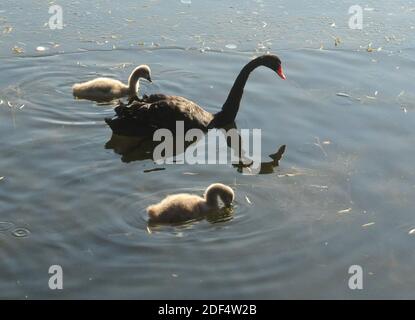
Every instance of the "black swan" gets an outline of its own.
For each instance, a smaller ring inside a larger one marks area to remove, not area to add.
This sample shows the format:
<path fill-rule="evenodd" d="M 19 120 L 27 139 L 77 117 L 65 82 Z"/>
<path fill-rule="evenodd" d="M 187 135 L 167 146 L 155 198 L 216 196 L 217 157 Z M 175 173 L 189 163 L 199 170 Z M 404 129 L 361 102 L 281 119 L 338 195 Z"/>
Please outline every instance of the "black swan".
<path fill-rule="evenodd" d="M 176 127 L 176 121 L 184 121 L 184 126 L 186 131 L 193 128 L 197 128 L 206 131 L 212 128 L 221 128 L 228 124 L 233 123 L 238 112 L 245 85 L 250 74 L 254 69 L 260 66 L 264 66 L 269 68 L 276 72 L 282 79 L 286 79 L 283 72 L 280 59 L 275 55 L 266 54 L 254 59 L 244 66 L 236 79 L 232 88 L 221 110 L 215 114 L 206 111 L 195 103 L 183 97 L 177 96 L 169 96 L 161 94 L 156 94 L 137 99 L 128 105 L 121 104 L 115 108 L 116 117 L 104 119 L 115 134 L 127 136 L 151 136 L 157 129 L 165 128 L 174 132 Z"/>
<path fill-rule="evenodd" d="M 167 197 L 157 204 L 152 205 L 147 208 L 147 212 L 149 216 L 149 222 L 164 223 L 177 223 L 195 219 L 199 219 L 204 217 L 211 212 L 219 209 L 219 204 L 218 199 L 219 197 L 226 207 L 229 207 L 232 203 L 235 197 L 234 192 L 229 186 L 219 183 L 214 183 L 207 188 L 203 197 L 192 194 L 179 194 L 167 196 Z"/>
<path fill-rule="evenodd" d="M 72 88 L 74 96 L 81 99 L 85 99 L 100 102 L 108 102 L 118 98 L 121 98 L 127 96 L 131 98 L 135 97 L 139 88 L 139 79 L 143 78 L 151 82 L 151 69 L 146 65 L 140 65 L 132 71 L 129 77 L 127 85 L 118 80 L 101 77 L 82 83 L 74 84 Z"/>

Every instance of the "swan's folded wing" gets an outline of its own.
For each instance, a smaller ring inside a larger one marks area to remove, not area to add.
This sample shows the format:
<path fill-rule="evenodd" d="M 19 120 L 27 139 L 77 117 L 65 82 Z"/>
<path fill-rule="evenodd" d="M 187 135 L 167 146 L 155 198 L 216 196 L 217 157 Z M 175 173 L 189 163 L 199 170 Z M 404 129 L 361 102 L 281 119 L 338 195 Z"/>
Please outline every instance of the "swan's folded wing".
<path fill-rule="evenodd" d="M 135 101 L 128 106 L 120 105 L 115 109 L 117 116 L 111 119 L 105 119 L 115 133 L 127 135 L 147 135 L 152 134 L 156 129 L 165 128 L 175 132 L 177 121 L 183 121 L 185 130 L 193 128 L 205 129 L 213 116 L 191 101 L 181 97 L 158 95 L 152 95 Z"/>

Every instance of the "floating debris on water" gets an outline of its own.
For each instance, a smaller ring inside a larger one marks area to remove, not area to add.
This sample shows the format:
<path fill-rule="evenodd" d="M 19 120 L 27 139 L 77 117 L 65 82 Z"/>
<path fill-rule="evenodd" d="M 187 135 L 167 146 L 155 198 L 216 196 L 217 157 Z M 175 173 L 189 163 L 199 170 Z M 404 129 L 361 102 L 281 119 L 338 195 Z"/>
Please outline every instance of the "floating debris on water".
<path fill-rule="evenodd" d="M 346 208 L 348 209 L 339 210 L 338 213 L 341 214 L 347 213 L 351 212 L 352 208 Z"/>
<path fill-rule="evenodd" d="M 372 47 L 372 43 L 369 43 L 366 49 L 367 52 L 373 52 L 377 51 L 378 52 L 382 51 L 382 47 L 374 48 Z"/>
<path fill-rule="evenodd" d="M 375 224 L 375 222 L 371 222 L 369 223 L 363 224 L 362 226 L 363 228 L 371 226 Z"/>
<path fill-rule="evenodd" d="M 350 95 L 346 93 L 340 92 L 335 94 L 338 96 L 343 97 L 350 97 Z"/>
<path fill-rule="evenodd" d="M 260 50 L 265 50 L 268 48 L 262 43 L 258 43 L 257 46 L 257 51 Z"/>
<path fill-rule="evenodd" d="M 0 180 L 1 182 L 4 178 L 4 176 L 0 176 Z"/>
<path fill-rule="evenodd" d="M 322 185 L 317 185 L 313 184 L 311 185 L 310 186 L 310 187 L 317 188 L 323 190 L 328 190 L 328 186 Z"/>
<path fill-rule="evenodd" d="M 412 229 L 407 233 L 410 235 L 415 235 L 415 228 L 413 229 Z"/>
<path fill-rule="evenodd" d="M 251 205 L 252 203 L 248 196 L 246 195 L 245 194 L 245 198 L 247 202 L 247 203 Z"/>
<path fill-rule="evenodd" d="M 166 169 L 164 168 L 153 168 L 151 169 L 147 169 L 142 172 L 147 173 L 148 173 L 156 171 L 161 171 Z"/>
<path fill-rule="evenodd" d="M 298 172 L 294 173 L 290 173 L 282 174 L 278 175 L 278 177 L 292 177 L 302 175 L 304 175 L 304 173 Z"/>
<path fill-rule="evenodd" d="M 24 49 L 20 47 L 16 46 L 15 45 L 12 49 L 12 52 L 16 54 L 19 54 L 24 53 Z"/>
<path fill-rule="evenodd" d="M 111 69 L 124 69 L 128 66 L 132 65 L 132 63 L 120 63 L 118 64 L 117 64 L 112 67 L 109 68 Z"/>
<path fill-rule="evenodd" d="M 405 106 L 401 106 L 401 110 L 405 113 L 407 113 L 407 108 Z"/>
<path fill-rule="evenodd" d="M 324 155 L 325 156 L 327 157 L 328 155 L 324 148 L 323 147 L 320 141 L 319 137 L 315 137 L 315 140 L 314 145 L 321 149 L 321 150 Z"/>
<path fill-rule="evenodd" d="M 236 49 L 237 47 L 237 45 L 233 44 L 227 44 L 225 47 L 228 49 Z"/>
<path fill-rule="evenodd" d="M 36 49 L 36 51 L 41 52 L 45 52 L 43 51 L 49 50 L 49 48 L 42 46 L 38 46 Z"/>
<path fill-rule="evenodd" d="M 335 47 L 336 46 L 340 45 L 341 41 L 342 40 L 338 37 L 335 37 L 334 40 Z"/>
<path fill-rule="evenodd" d="M 181 0 L 179 1 L 183 4 L 190 4 L 193 2 L 190 0 Z"/>
<path fill-rule="evenodd" d="M 3 34 L 7 34 L 11 32 L 13 29 L 14 28 L 10 26 L 6 26 L 5 28 L 4 26 L 3 33 Z"/>

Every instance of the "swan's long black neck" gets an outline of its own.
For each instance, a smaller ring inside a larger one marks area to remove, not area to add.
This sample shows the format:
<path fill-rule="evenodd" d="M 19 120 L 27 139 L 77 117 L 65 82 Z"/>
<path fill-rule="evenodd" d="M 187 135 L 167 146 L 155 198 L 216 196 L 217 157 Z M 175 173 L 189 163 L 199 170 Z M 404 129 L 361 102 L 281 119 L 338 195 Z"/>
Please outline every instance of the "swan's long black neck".
<path fill-rule="evenodd" d="M 244 89 L 249 76 L 252 71 L 261 64 L 258 59 L 254 59 L 247 64 L 241 71 L 235 81 L 232 88 L 229 93 L 227 99 L 223 105 L 221 112 L 217 113 L 214 117 L 220 117 L 221 122 L 228 123 L 232 123 L 235 119 L 238 112 Z"/>

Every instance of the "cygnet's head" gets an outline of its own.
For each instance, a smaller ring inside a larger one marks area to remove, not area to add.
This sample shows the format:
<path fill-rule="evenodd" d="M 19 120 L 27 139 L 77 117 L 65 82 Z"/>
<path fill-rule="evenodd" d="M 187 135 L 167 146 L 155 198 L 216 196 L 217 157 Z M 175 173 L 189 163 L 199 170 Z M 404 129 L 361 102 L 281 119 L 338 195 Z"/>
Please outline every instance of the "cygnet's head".
<path fill-rule="evenodd" d="M 151 71 L 149 66 L 147 65 L 141 65 L 138 67 L 139 77 L 140 77 L 145 79 L 152 83 L 151 75 Z"/>
<path fill-rule="evenodd" d="M 209 205 L 212 205 L 217 206 L 217 197 L 219 197 L 222 201 L 225 206 L 228 207 L 231 205 L 234 200 L 235 196 L 234 191 L 229 186 L 219 183 L 214 183 L 209 186 L 206 190 L 205 195 L 207 201 Z"/>
<path fill-rule="evenodd" d="M 151 71 L 149 66 L 145 65 L 141 65 L 137 67 L 136 67 L 131 74 L 130 78 L 130 82 L 133 80 L 135 83 L 139 78 L 143 78 L 149 81 L 150 82 L 152 82 L 151 75 Z"/>

